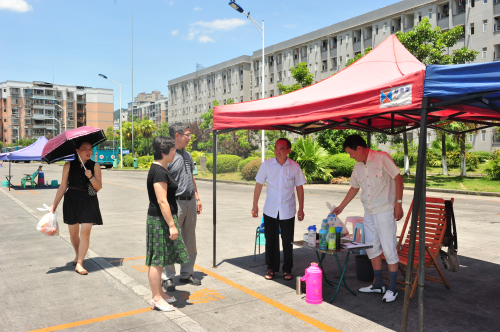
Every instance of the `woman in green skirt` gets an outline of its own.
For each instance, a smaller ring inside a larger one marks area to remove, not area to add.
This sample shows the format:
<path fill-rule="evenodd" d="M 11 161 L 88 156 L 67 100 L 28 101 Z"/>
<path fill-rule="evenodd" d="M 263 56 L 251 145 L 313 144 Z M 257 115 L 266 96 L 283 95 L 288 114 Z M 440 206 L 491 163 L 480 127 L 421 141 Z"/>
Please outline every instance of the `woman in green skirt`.
<path fill-rule="evenodd" d="M 175 195 L 178 185 L 165 166 L 173 161 L 176 153 L 174 139 L 161 136 L 154 137 L 152 145 L 155 161 L 151 164 L 147 179 L 147 188 L 149 200 L 149 205 L 147 219 L 147 252 L 145 265 L 149 266 L 148 275 L 150 285 L 152 292 L 151 307 L 164 311 L 172 311 L 176 309 L 170 304 L 176 302 L 175 296 L 170 297 L 163 291 L 161 283 L 162 267 L 168 265 L 185 263 L 189 261 L 189 256 L 182 237 L 179 233 L 179 228 L 177 218 L 177 206 Z"/>

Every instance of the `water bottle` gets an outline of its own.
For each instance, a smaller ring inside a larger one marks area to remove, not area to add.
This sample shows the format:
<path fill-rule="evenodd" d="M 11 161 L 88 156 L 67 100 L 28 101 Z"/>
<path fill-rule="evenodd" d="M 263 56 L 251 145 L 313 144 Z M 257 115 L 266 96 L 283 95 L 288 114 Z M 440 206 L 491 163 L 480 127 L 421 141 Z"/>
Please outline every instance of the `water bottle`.
<path fill-rule="evenodd" d="M 314 225 L 309 227 L 308 228 L 308 246 L 311 247 L 315 247 L 316 245 L 316 226 Z"/>
<path fill-rule="evenodd" d="M 336 250 L 336 236 L 335 227 L 330 227 L 328 231 L 328 250 Z"/>
<path fill-rule="evenodd" d="M 327 242 L 328 228 L 328 224 L 326 219 L 324 219 L 319 232 L 319 249 L 322 250 L 326 250 L 327 248 Z"/>

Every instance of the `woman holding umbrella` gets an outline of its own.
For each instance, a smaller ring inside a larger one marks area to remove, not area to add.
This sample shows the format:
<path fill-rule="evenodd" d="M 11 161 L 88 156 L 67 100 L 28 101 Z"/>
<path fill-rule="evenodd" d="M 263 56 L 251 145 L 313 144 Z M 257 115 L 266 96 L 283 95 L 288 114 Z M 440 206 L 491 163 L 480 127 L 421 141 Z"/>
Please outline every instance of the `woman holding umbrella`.
<path fill-rule="evenodd" d="M 82 275 L 88 275 L 82 264 L 88 250 L 91 230 L 93 225 L 101 225 L 103 224 L 96 193 L 102 188 L 102 178 L 100 165 L 91 160 L 92 150 L 91 144 L 82 137 L 81 140 L 73 142 L 76 149 L 75 160 L 68 162 L 64 165 L 61 184 L 51 207 L 51 211 L 55 212 L 63 196 L 64 198 L 63 211 L 64 219 L 64 223 L 68 225 L 71 241 L 75 251 L 76 257 L 73 262 L 76 272 Z"/>

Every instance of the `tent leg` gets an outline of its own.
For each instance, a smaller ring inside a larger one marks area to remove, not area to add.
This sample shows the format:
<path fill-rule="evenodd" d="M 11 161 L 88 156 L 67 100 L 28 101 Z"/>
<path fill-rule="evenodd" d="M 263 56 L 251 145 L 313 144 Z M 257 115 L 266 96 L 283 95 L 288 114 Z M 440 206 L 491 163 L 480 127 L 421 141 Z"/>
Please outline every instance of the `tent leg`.
<path fill-rule="evenodd" d="M 213 268 L 216 268 L 216 184 L 217 164 L 217 131 L 213 130 Z"/>
<path fill-rule="evenodd" d="M 408 315 L 410 299 L 410 290 L 412 283 L 412 278 L 413 264 L 415 253 L 415 248 L 417 225 L 420 206 L 422 198 L 424 196 L 424 207 L 425 205 L 425 184 L 423 184 L 423 179 L 425 182 L 425 168 L 426 146 L 426 136 L 421 133 L 426 132 L 427 120 L 427 111 L 428 99 L 424 97 L 422 104 L 420 128 L 419 147 L 419 151 L 417 161 L 417 166 L 415 178 L 415 183 L 413 199 L 412 217 L 410 227 L 410 239 L 408 257 L 407 272 L 405 280 L 405 291 L 402 326 L 401 331 L 407 332 Z"/>
<path fill-rule="evenodd" d="M 8 183 L 9 187 L 9 192 L 11 189 L 11 161 L 9 161 L 9 185 Z"/>

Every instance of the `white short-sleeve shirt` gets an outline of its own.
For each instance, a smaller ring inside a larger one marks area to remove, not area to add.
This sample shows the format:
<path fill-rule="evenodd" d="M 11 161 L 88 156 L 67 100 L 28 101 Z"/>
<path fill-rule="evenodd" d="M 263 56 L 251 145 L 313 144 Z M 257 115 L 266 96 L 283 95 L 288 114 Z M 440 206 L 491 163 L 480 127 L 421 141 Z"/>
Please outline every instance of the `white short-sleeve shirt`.
<path fill-rule="evenodd" d="M 282 220 L 293 218 L 296 212 L 295 187 L 306 184 L 306 180 L 298 163 L 288 158 L 282 166 L 277 161 L 275 157 L 264 162 L 261 166 L 256 176 L 256 182 L 260 184 L 267 182 L 266 199 L 263 212 L 268 216 L 275 218 L 279 215 L 279 219 Z"/>
<path fill-rule="evenodd" d="M 394 209 L 396 197 L 396 187 L 394 178 L 401 172 L 387 152 L 369 150 L 369 152 L 366 163 L 360 162 L 356 163 L 351 176 L 350 182 L 350 186 L 354 188 L 361 188 L 361 199 L 366 213 L 372 214 L 376 214 Z"/>

